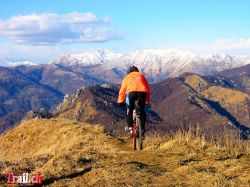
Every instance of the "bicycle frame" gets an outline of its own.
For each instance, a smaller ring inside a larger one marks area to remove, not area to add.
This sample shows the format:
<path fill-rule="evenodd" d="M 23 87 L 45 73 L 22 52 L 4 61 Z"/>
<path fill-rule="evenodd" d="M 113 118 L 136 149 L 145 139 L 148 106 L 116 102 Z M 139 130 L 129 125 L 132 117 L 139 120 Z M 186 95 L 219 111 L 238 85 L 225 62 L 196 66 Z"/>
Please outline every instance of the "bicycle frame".
<path fill-rule="evenodd" d="M 138 101 L 136 101 L 135 104 L 135 109 L 133 111 L 133 118 L 134 122 L 133 131 L 133 140 L 134 150 L 136 150 L 137 140 L 138 139 L 139 150 L 142 150 L 142 136 L 141 121 L 140 117 L 138 110 L 139 106 L 138 108 Z"/>

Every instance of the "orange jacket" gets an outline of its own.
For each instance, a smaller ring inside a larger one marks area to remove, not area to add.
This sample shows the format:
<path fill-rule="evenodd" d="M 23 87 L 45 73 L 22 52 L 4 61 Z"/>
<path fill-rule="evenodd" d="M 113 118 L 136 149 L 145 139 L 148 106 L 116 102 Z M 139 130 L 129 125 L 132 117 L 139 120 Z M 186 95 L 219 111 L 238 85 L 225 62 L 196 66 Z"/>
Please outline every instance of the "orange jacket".
<path fill-rule="evenodd" d="M 126 98 L 126 94 L 130 92 L 136 91 L 141 92 L 146 92 L 147 94 L 146 100 L 146 104 L 149 104 L 150 100 L 150 90 L 149 85 L 147 80 L 142 73 L 138 72 L 131 72 L 126 76 L 122 82 L 121 87 L 119 93 L 118 99 L 118 103 L 122 103 L 125 102 Z"/>

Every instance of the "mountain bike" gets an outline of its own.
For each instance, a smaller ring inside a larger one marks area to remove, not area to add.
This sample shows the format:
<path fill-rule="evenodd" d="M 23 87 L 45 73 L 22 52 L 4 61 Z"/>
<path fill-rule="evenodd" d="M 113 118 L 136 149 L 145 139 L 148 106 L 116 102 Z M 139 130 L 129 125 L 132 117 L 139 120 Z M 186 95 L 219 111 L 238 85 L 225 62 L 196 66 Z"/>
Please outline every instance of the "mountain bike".
<path fill-rule="evenodd" d="M 133 138 L 133 147 L 135 151 L 137 147 L 137 142 L 138 144 L 139 150 L 142 150 L 143 146 L 142 137 L 142 132 L 141 121 L 141 117 L 140 115 L 138 102 L 136 99 L 135 104 L 135 109 L 133 111 L 133 119 L 134 123 L 133 128 L 133 134 L 132 132 Z"/>

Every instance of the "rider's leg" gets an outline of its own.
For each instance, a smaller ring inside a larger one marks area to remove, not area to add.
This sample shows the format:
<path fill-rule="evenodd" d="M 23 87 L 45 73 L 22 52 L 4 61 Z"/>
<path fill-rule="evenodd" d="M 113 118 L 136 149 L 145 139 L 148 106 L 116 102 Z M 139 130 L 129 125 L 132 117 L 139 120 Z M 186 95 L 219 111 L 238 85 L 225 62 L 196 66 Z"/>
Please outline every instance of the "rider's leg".
<path fill-rule="evenodd" d="M 138 92 L 138 99 L 139 103 L 138 101 L 140 115 L 141 117 L 141 122 L 142 130 L 143 132 L 147 131 L 145 129 L 146 116 L 145 107 L 146 97 L 146 93 L 144 92 Z"/>
<path fill-rule="evenodd" d="M 133 126 L 133 122 L 134 124 L 133 119 L 133 114 L 134 104 L 133 100 L 134 96 L 133 98 L 133 93 L 128 93 L 126 97 L 127 114 L 126 117 L 127 123 L 129 128 L 132 128 Z"/>

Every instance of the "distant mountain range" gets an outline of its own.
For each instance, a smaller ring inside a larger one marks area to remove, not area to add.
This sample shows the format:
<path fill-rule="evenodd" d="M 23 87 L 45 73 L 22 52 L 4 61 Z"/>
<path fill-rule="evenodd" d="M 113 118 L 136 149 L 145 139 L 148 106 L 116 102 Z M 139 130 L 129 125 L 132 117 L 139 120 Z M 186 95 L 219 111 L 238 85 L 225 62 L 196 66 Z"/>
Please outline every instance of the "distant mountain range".
<path fill-rule="evenodd" d="M 189 52 L 170 49 L 143 49 L 125 53 L 114 53 L 108 50 L 92 50 L 86 51 L 80 54 L 75 54 L 62 56 L 49 63 L 41 66 L 51 68 L 51 65 L 55 65 L 60 68 L 75 74 L 74 77 L 79 76 L 79 79 L 85 79 L 87 82 L 92 81 L 100 82 L 101 81 L 112 83 L 119 83 L 127 72 L 130 65 L 135 65 L 145 74 L 151 83 L 158 82 L 167 78 L 168 77 L 176 77 L 186 72 L 190 72 L 205 75 L 210 75 L 220 71 L 242 66 L 250 63 L 250 56 L 239 56 L 237 57 L 224 54 L 206 55 L 199 55 Z M 27 66 L 35 64 L 29 60 L 21 59 L 23 60 L 13 59 L 8 60 L 7 66 L 27 65 Z M 39 67 L 31 69 L 37 69 L 42 65 L 36 65 Z"/>
<path fill-rule="evenodd" d="M 229 90 L 245 92 L 246 94 L 250 94 L 250 65 L 243 65 L 250 63 L 250 57 L 234 57 L 227 55 L 222 55 L 200 56 L 190 53 L 173 50 L 151 50 L 140 50 L 125 54 L 113 53 L 106 50 L 98 50 L 90 51 L 77 55 L 70 55 L 61 57 L 48 64 L 30 65 L 22 65 L 0 68 L 0 128 L 2 132 L 20 121 L 27 111 L 32 110 L 37 110 L 44 108 L 52 111 L 62 101 L 64 95 L 70 96 L 76 94 L 77 89 L 84 87 L 85 88 L 95 85 L 110 84 L 115 89 L 107 95 L 108 99 L 102 99 L 99 103 L 95 103 L 100 97 L 100 93 L 105 95 L 106 91 L 102 93 L 102 89 L 92 89 L 95 94 L 89 91 L 89 97 L 95 102 L 94 106 L 103 107 L 101 103 L 111 99 L 114 111 L 119 111 L 115 102 L 115 97 L 118 91 L 116 87 L 127 73 L 128 67 L 132 64 L 138 66 L 140 70 L 144 73 L 152 84 L 152 102 L 154 109 L 150 115 L 151 123 L 160 123 L 160 121 L 169 121 L 172 125 L 182 123 L 181 119 L 190 118 L 187 116 L 193 116 L 191 122 L 194 124 L 209 124 L 209 119 L 225 124 L 229 122 L 248 126 L 247 120 L 249 119 L 249 104 L 247 98 L 244 107 L 245 112 L 242 111 L 242 120 L 226 119 L 220 116 L 225 113 L 219 113 L 213 107 L 213 103 L 208 102 L 211 100 L 216 103 L 229 99 L 215 96 L 213 92 L 223 93 L 228 90 L 217 89 L 213 87 L 205 92 L 201 92 L 187 85 L 184 77 L 188 76 L 185 72 L 197 73 L 201 75 L 199 80 L 205 81 L 207 85 L 215 85 Z M 200 103 L 206 102 L 207 109 L 202 108 L 189 111 L 194 107 L 193 101 Z M 241 111 L 233 107 L 226 109 L 227 105 L 221 107 L 228 111 L 234 111 L 232 116 L 239 116 Z M 176 97 L 184 98 L 183 103 L 179 103 L 173 99 Z M 236 92 L 228 91 L 229 97 L 232 97 Z M 119 117 L 118 122 L 123 115 L 123 113 L 113 115 Z M 59 116 L 68 116 L 64 113 L 60 112 Z M 65 111 L 69 110 L 70 106 L 66 105 Z M 105 116 L 112 115 L 109 110 Z M 90 123 L 93 115 L 88 117 Z M 101 117 L 97 119 L 102 123 Z M 177 116 L 180 112 L 184 115 Z M 172 118 L 172 123 L 167 119 Z M 165 78 L 173 76 L 177 78 Z M 82 119 L 87 120 L 86 115 Z M 167 114 L 162 114 L 163 110 Z M 75 116 L 70 113 L 67 115 Z M 240 98 L 244 97 L 240 94 Z M 169 103 L 173 103 L 170 107 Z M 168 93 L 170 89 L 172 92 Z"/>
<path fill-rule="evenodd" d="M 119 82 L 127 72 L 129 65 L 136 65 L 147 77 L 152 84 L 168 77 L 175 77 L 187 72 L 197 73 L 203 75 L 213 74 L 216 72 L 237 67 L 248 64 L 250 63 L 250 56 L 235 57 L 223 54 L 211 55 L 205 55 L 203 56 L 194 54 L 190 52 L 185 52 L 176 50 L 158 49 L 144 49 L 122 54 L 123 53 L 113 53 L 107 50 L 96 50 L 90 51 L 80 54 L 70 55 L 61 57 L 50 63 L 59 65 L 68 68 L 73 71 L 84 72 L 93 77 L 100 78 L 108 82 L 115 83 Z"/>
<path fill-rule="evenodd" d="M 138 67 L 146 76 L 151 83 L 155 83 L 170 77 L 176 77 L 186 72 L 196 73 L 202 75 L 213 75 L 220 71 L 242 66 L 250 63 L 250 57 L 235 57 L 223 54 L 219 55 L 211 55 L 203 56 L 197 55 L 187 52 L 183 52 L 175 50 L 167 50 L 145 49 L 123 54 L 119 53 L 113 53 L 107 50 L 93 50 L 78 54 L 63 56 L 47 64 L 31 65 L 25 61 L 23 66 L 14 66 L 13 64 L 20 64 L 20 62 L 12 62 L 12 69 L 13 68 L 30 78 L 34 79 L 39 82 L 50 86 L 55 89 L 59 90 L 65 94 L 72 93 L 82 86 L 86 87 L 91 85 L 104 83 L 119 84 L 127 73 L 129 66 L 134 65 Z"/>

